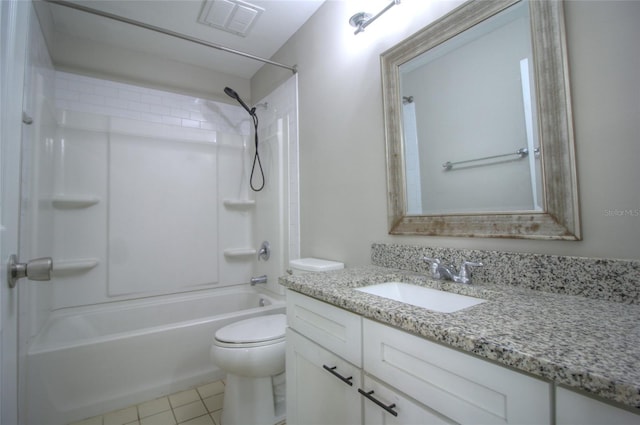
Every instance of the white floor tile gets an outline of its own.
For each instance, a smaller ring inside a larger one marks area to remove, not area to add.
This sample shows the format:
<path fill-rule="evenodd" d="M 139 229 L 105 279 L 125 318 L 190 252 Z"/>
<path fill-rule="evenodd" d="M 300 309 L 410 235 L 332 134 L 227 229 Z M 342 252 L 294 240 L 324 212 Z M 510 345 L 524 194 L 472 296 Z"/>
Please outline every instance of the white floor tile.
<path fill-rule="evenodd" d="M 168 398 L 166 397 L 161 398 L 146 402 L 141 404 L 137 406 L 140 418 L 142 418 L 156 414 L 161 412 L 166 411 L 171 409 Z"/>
<path fill-rule="evenodd" d="M 221 420 L 222 410 L 219 410 L 212 413 L 211 414 L 212 418 L 213 418 L 216 425 L 221 425 Z"/>
<path fill-rule="evenodd" d="M 198 401 L 181 406 L 174 409 L 174 414 L 176 419 L 179 423 L 207 414 L 207 411 L 202 401 L 198 400 Z"/>
<path fill-rule="evenodd" d="M 214 395 L 220 394 L 224 392 L 224 385 L 221 381 L 217 381 L 197 388 L 198 392 L 203 399 L 210 397 Z"/>
<path fill-rule="evenodd" d="M 200 397 L 198 393 L 194 388 L 190 390 L 184 391 L 170 395 L 169 400 L 172 407 L 174 408 L 200 400 Z"/>
<path fill-rule="evenodd" d="M 125 425 L 138 420 L 138 412 L 136 406 L 131 406 L 131 407 L 113 412 L 108 414 L 104 415 L 103 424 L 106 425 Z"/>
<path fill-rule="evenodd" d="M 215 425 L 214 421 L 211 418 L 208 414 L 203 416 L 202 416 L 189 420 L 190 421 L 180 423 L 180 425 Z"/>
<path fill-rule="evenodd" d="M 140 425 L 177 425 L 173 413 L 170 411 L 164 411 L 166 412 L 159 413 L 155 415 L 149 416 L 140 420 Z"/>
<path fill-rule="evenodd" d="M 213 412 L 222 409 L 223 406 L 224 394 L 219 394 L 206 398 L 203 400 L 209 412 Z"/>
<path fill-rule="evenodd" d="M 216 381 L 196 388 L 180 392 L 123 409 L 80 421 L 68 425 L 199 425 L 220 425 L 224 394 L 224 381 Z"/>

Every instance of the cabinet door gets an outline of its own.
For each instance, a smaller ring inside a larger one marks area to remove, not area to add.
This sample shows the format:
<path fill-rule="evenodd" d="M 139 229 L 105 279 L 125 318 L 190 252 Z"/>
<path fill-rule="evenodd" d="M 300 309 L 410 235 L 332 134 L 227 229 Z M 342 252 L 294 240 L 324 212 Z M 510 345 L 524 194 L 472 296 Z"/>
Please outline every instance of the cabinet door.
<path fill-rule="evenodd" d="M 369 398 L 363 395 L 364 401 L 364 423 L 368 425 L 411 425 L 418 424 L 441 425 L 450 425 L 455 423 L 449 419 L 440 415 L 421 404 L 399 392 L 381 383 L 369 376 L 365 375 L 364 380 L 364 387 L 363 391 L 369 394 Z"/>
<path fill-rule="evenodd" d="M 357 389 L 361 386 L 362 378 L 360 369 L 307 339 L 291 329 L 287 329 L 286 369 L 287 389 L 287 425 L 346 425 L 357 425 L 362 423 L 362 404 Z"/>
<path fill-rule="evenodd" d="M 615 407 L 566 389 L 562 388 L 557 388 L 556 395 L 556 425 L 623 425 L 640 424 L 640 414 L 635 413 Z"/>
<path fill-rule="evenodd" d="M 367 373 L 409 395 L 435 411 L 461 424 L 531 424 L 540 425 L 551 423 L 550 384 L 464 353 L 390 327 L 365 319 L 363 323 L 363 335 L 364 369 Z"/>

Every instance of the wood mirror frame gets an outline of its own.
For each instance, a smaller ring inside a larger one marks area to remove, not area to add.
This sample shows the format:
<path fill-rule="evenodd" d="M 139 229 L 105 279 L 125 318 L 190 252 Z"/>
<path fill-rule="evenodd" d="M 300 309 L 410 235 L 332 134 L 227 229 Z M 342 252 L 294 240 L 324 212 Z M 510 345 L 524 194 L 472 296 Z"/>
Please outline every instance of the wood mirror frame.
<path fill-rule="evenodd" d="M 564 24 L 563 3 L 558 0 L 535 0 L 529 2 L 537 104 L 539 140 L 542 156 L 544 211 L 429 215 L 407 215 L 406 187 L 402 121 L 402 96 L 400 92 L 399 66 L 522 0 L 471 0 L 381 54 L 381 64 L 387 164 L 388 220 L 389 234 L 443 236 L 581 240 L 573 130 Z"/>

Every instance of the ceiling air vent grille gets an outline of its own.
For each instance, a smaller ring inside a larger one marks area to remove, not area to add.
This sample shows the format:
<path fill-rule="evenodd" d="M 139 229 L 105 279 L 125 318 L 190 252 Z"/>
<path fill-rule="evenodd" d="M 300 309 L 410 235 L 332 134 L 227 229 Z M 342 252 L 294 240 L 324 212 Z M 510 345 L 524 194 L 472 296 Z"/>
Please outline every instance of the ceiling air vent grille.
<path fill-rule="evenodd" d="M 198 19 L 199 23 L 229 32 L 244 37 L 248 34 L 251 29 L 264 9 L 249 3 L 238 0 L 205 0 L 203 8 Z"/>

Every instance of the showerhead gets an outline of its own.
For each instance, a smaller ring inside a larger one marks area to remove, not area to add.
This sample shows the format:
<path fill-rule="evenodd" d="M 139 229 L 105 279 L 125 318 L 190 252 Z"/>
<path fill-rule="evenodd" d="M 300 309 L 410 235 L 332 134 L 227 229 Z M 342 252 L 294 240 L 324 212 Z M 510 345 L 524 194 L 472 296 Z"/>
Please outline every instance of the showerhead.
<path fill-rule="evenodd" d="M 239 102 L 250 115 L 254 115 L 255 113 L 255 108 L 251 108 L 251 109 L 246 105 L 240 97 L 237 92 L 229 87 L 225 87 L 224 92 L 229 96 Z"/>
<path fill-rule="evenodd" d="M 229 87 L 225 87 L 224 90 L 225 93 L 229 96 L 235 99 L 239 99 L 239 96 L 235 90 L 234 90 Z"/>

